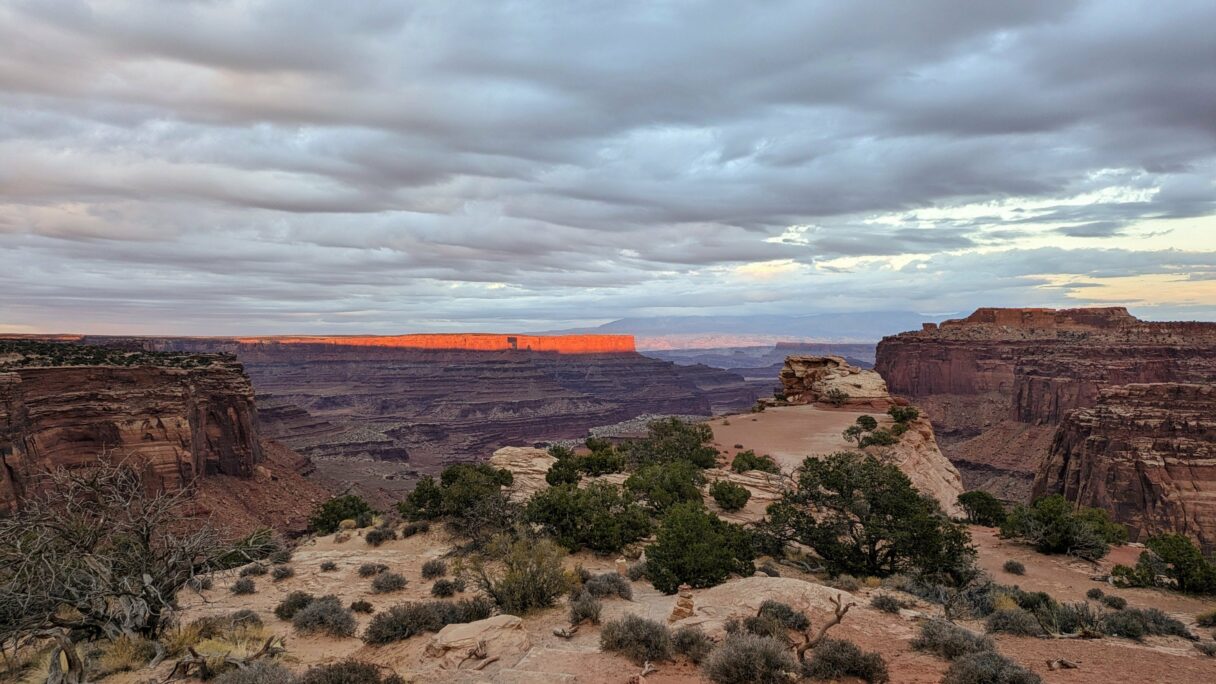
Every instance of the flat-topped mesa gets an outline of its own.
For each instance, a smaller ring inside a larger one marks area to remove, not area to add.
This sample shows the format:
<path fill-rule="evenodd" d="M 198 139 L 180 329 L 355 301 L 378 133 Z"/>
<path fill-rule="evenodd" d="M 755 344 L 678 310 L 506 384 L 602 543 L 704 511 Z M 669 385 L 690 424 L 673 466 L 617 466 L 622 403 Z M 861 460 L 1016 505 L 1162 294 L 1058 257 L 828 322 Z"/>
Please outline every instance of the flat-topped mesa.
<path fill-rule="evenodd" d="M 636 351 L 633 335 L 521 335 L 469 333 L 465 334 L 413 334 L 389 336 L 277 336 L 237 338 L 233 341 L 243 344 L 293 344 L 397 348 L 439 350 L 480 351 L 526 351 L 571 354 L 631 353 Z"/>
<path fill-rule="evenodd" d="M 893 404 L 886 384 L 878 373 L 850 365 L 842 356 L 827 356 L 793 355 L 787 357 L 779 375 L 785 401 L 792 404 L 827 403 L 832 405 L 865 406 L 884 409 Z"/>
<path fill-rule="evenodd" d="M 1158 383 L 1125 385 L 1101 390 L 1095 406 L 1071 411 L 1056 431 L 1049 455 L 1036 474 L 1033 491 L 1035 497 L 1058 493 L 1081 505 L 1110 510 L 1115 520 L 1128 526 L 1134 541 L 1159 532 L 1179 532 L 1197 539 L 1206 549 L 1216 548 L 1216 386 L 1209 384 Z"/>
<path fill-rule="evenodd" d="M 1082 338 L 1120 339 L 1153 344 L 1201 338 L 1216 341 L 1216 323 L 1198 322 L 1152 322 L 1139 319 L 1129 313 L 1125 307 L 1100 307 L 1067 309 L 982 307 L 965 318 L 945 320 L 939 324 L 925 323 L 920 331 L 902 333 L 893 337 L 925 337 L 945 339 L 1031 340 L 1035 339 Z"/>

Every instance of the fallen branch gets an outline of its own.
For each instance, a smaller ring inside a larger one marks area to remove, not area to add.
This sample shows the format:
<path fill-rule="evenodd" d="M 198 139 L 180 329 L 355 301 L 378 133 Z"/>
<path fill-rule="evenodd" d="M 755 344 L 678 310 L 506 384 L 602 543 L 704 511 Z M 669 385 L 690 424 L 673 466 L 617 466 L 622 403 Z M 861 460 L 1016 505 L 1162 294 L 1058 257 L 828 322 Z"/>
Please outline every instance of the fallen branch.
<path fill-rule="evenodd" d="M 797 649 L 798 660 L 805 663 L 805 653 L 819 644 L 824 638 L 829 630 L 842 622 L 845 615 L 855 604 L 851 602 L 844 604 L 843 595 L 839 594 L 830 600 L 834 607 L 834 615 L 832 619 L 825 623 L 813 638 L 810 634 L 810 628 L 803 636 L 805 641 Z"/>
<path fill-rule="evenodd" d="M 1048 660 L 1047 664 L 1050 670 L 1054 671 L 1062 669 L 1077 669 L 1081 666 L 1079 661 L 1072 661 L 1062 658 L 1058 658 L 1060 659 Z"/>

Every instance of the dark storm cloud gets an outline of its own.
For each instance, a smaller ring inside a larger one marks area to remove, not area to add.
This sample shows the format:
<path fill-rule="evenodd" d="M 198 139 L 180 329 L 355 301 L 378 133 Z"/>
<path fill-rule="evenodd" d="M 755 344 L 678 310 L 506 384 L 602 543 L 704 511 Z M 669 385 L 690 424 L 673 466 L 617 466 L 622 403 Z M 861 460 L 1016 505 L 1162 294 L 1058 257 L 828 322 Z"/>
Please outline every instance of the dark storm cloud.
<path fill-rule="evenodd" d="M 1206 2 L 1024 0 L 1016 3 L 890 2 L 417 2 L 110 2 L 15 0 L 0 5 L 0 248 L 11 266 L 0 274 L 0 324 L 219 332 L 249 330 L 249 319 L 274 330 L 453 327 L 496 320 L 507 326 L 601 319 L 648 311 L 806 308 L 890 308 L 881 298 L 898 296 L 938 311 L 990 303 L 1052 303 L 1095 287 L 1051 285 L 1050 275 L 1075 274 L 1092 278 L 1177 273 L 1205 281 L 1212 242 L 1193 244 L 1216 211 L 1216 5 Z M 836 264 L 841 258 L 901 257 L 903 266 Z M 1052 236 L 1083 242 L 1049 254 L 1037 248 Z M 1116 239 L 1142 242 L 1136 249 L 1094 249 Z"/>

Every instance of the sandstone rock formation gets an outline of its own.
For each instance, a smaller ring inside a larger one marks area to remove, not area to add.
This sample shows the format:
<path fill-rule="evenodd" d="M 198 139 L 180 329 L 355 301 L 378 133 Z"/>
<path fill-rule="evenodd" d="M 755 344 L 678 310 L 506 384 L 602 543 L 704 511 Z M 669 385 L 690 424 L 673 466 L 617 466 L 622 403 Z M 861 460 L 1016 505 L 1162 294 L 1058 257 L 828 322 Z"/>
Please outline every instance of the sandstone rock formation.
<path fill-rule="evenodd" d="M 168 491 L 177 490 L 197 478 L 220 474 L 249 478 L 262 458 L 251 384 L 237 363 L 230 358 L 214 357 L 202 368 L 143 365 L 130 367 L 98 366 L 28 367 L 13 362 L 0 369 L 0 454 L 4 467 L 0 472 L 0 506 L 9 507 L 34 484 L 37 474 L 56 467 L 85 467 L 103 453 L 146 464 L 152 480 Z"/>
<path fill-rule="evenodd" d="M 1059 422 L 1072 409 L 1094 406 L 1101 388 L 1132 383 L 1177 382 L 1211 383 L 1216 375 L 1216 323 L 1152 323 L 1138 320 L 1122 308 L 1061 310 L 1039 309 L 979 309 L 969 317 L 886 338 L 879 343 L 875 365 L 894 394 L 911 400 L 931 417 L 943 450 L 962 471 L 969 488 L 982 487 L 1008 499 L 1023 500 L 1030 496 L 1031 483 Z"/>
<path fill-rule="evenodd" d="M 102 455 L 141 466 L 147 483 L 169 492 L 193 485 L 193 513 L 214 518 L 217 526 L 236 535 L 269 525 L 287 533 L 305 532 L 309 510 L 325 496 L 320 487 L 304 479 L 313 464 L 286 447 L 261 438 L 251 383 L 239 364 L 229 356 L 168 355 L 124 352 L 79 346 L 61 349 L 34 342 L 0 341 L 0 494 L 0 510 L 16 508 L 21 498 L 38 490 L 41 474 L 57 468 L 87 468 Z"/>
<path fill-rule="evenodd" d="M 610 334 L 546 335 L 470 334 L 412 334 L 392 336 L 288 336 L 241 338 L 235 340 L 241 344 L 273 345 L 296 344 L 344 346 L 360 346 L 441 350 L 486 351 L 538 351 L 570 354 L 630 353 L 636 351 L 634 339 L 631 335 Z"/>
<path fill-rule="evenodd" d="M 521 619 L 517 616 L 504 614 L 469 623 L 447 625 L 438 632 L 427 645 L 425 652 L 439 668 L 444 670 L 473 669 L 478 663 L 491 659 L 501 661 L 513 658 L 517 660 L 532 647 L 530 639 Z"/>
<path fill-rule="evenodd" d="M 1073 410 L 1065 419 L 1056 434 L 1048 456 L 1034 481 L 1034 496 L 1061 493 L 1078 504 L 1109 509 L 1115 520 L 1127 525 L 1134 541 L 1159 532 L 1179 532 L 1193 537 L 1209 549 L 1216 546 L 1216 385 L 1159 383 L 1123 385 L 1102 390 L 1094 407 Z"/>
<path fill-rule="evenodd" d="M 837 356 L 788 356 L 779 376 L 786 401 L 797 404 L 825 402 L 832 392 L 841 392 L 847 397 L 846 404 L 851 406 L 862 405 L 879 406 L 884 408 L 890 404 L 890 396 L 886 384 L 878 373 L 850 365 L 844 358 Z"/>
<path fill-rule="evenodd" d="M 517 502 L 527 501 L 535 492 L 548 488 L 546 476 L 550 467 L 558 460 L 543 449 L 528 447 L 504 447 L 495 451 L 487 462 L 492 466 L 510 471 L 513 476 L 513 484 L 507 489 L 510 499 Z"/>

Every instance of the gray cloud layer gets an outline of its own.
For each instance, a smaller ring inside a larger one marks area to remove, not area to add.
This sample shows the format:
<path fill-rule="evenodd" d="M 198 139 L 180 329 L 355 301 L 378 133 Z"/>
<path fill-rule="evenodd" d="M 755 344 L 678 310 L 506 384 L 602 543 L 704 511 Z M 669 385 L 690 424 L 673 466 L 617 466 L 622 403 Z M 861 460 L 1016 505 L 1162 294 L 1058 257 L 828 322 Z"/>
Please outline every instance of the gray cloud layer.
<path fill-rule="evenodd" d="M 1083 304 L 1102 279 L 1170 274 L 1196 283 L 1212 279 L 1214 242 L 1193 239 L 1216 228 L 1216 3 L 1180 1 L 858 2 L 300 2 L 76 2 L 0 0 L 0 281 L 0 323 L 44 328 L 208 333 L 550 327 L 634 314 L 882 309 L 961 310 L 982 304 Z M 1216 303 L 1182 295 L 1126 300 L 1150 314 L 1215 317 Z"/>

